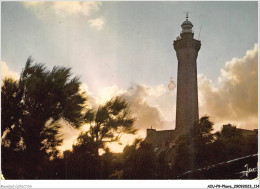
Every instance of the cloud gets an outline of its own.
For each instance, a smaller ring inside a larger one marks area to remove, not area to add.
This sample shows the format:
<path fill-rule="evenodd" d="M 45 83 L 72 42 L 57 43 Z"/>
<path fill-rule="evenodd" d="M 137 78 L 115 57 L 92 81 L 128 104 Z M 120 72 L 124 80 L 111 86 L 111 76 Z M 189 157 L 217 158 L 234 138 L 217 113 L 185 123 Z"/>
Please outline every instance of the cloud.
<path fill-rule="evenodd" d="M 23 6 L 30 7 L 41 5 L 45 3 L 44 1 L 23 1 L 25 2 L 21 2 L 25 5 Z"/>
<path fill-rule="evenodd" d="M 60 149 L 62 151 L 68 150 L 72 149 L 72 145 L 76 143 L 77 138 L 79 135 L 81 131 L 82 130 L 79 130 L 74 128 L 70 125 L 65 123 L 64 121 L 62 124 L 62 126 L 61 131 L 60 131 L 63 136 L 63 144 L 59 147 L 57 148 Z"/>
<path fill-rule="evenodd" d="M 102 2 L 90 1 L 56 1 L 52 2 L 44 1 L 26 1 L 22 3 L 24 4 L 24 6 L 28 8 L 33 8 L 38 9 L 42 8 L 42 5 L 45 5 L 45 8 L 49 8 L 53 10 L 57 15 L 63 16 L 67 15 L 80 14 L 86 16 L 88 16 L 92 14 L 93 13 L 97 12 L 102 4 Z"/>
<path fill-rule="evenodd" d="M 7 62 L 1 61 L 1 81 L 6 77 L 10 77 L 16 80 L 20 79 L 19 78 L 19 74 L 18 73 L 11 70 L 9 68 L 6 63 Z"/>
<path fill-rule="evenodd" d="M 81 84 L 80 90 L 85 92 L 88 98 L 87 105 L 92 108 L 97 109 L 99 105 L 104 105 L 107 101 L 116 96 L 122 96 L 130 105 L 130 110 L 132 114 L 136 119 L 134 126 L 139 130 L 137 135 L 124 135 L 121 140 L 122 145 L 114 143 L 107 145 L 115 152 L 121 152 L 126 144 L 131 144 L 136 137 L 146 137 L 146 129 L 152 127 L 158 130 L 167 129 L 174 129 L 175 121 L 175 105 L 176 93 L 172 93 L 166 89 L 165 85 L 160 85 L 153 87 L 145 85 L 139 85 L 135 84 L 130 88 L 125 90 L 120 88 L 116 85 L 111 86 L 103 88 L 97 95 L 93 95 L 86 84 Z M 84 127 L 79 130 L 76 130 L 67 125 L 65 125 L 62 132 L 64 135 L 64 143 L 60 149 L 64 150 L 71 149 L 73 142 L 75 142 L 77 137 L 76 137 Z M 170 119 L 166 119 L 170 117 Z"/>
<path fill-rule="evenodd" d="M 107 101 L 116 96 L 122 96 L 130 105 L 130 109 L 136 119 L 135 126 L 138 129 L 144 130 L 152 126 L 157 129 L 161 129 L 165 128 L 170 129 L 174 129 L 175 110 L 175 106 L 176 92 L 172 93 L 163 85 L 159 85 L 154 87 L 143 85 L 133 84 L 133 86 L 127 89 L 121 89 L 116 85 L 105 87 L 95 96 L 89 91 L 87 86 L 85 83 L 82 88 L 85 90 L 88 97 L 88 102 L 91 107 L 97 107 L 106 103 Z"/>
<path fill-rule="evenodd" d="M 90 19 L 88 22 L 91 28 L 95 29 L 95 30 L 99 31 L 103 29 L 103 26 L 105 22 L 104 17 L 100 16 L 102 17 L 99 17 L 94 19 Z"/>
<path fill-rule="evenodd" d="M 66 18 L 79 15 L 86 17 L 91 17 L 86 20 L 86 21 L 91 28 L 97 31 L 99 31 L 103 29 L 105 22 L 105 17 L 101 16 L 94 18 L 90 18 L 97 15 L 96 14 L 100 9 L 102 5 L 102 2 L 92 1 L 38 1 L 24 1 L 26 2 L 22 2 L 25 7 L 32 10 L 36 15 L 39 19 L 46 21 L 52 21 L 56 19 Z"/>
<path fill-rule="evenodd" d="M 112 98 L 116 96 L 119 96 L 126 92 L 126 90 L 120 89 L 119 88 L 117 85 L 111 85 L 113 86 L 106 87 L 100 90 L 96 98 L 96 102 L 98 105 L 102 105 L 104 104 Z"/>
<path fill-rule="evenodd" d="M 66 1 L 62 2 L 56 1 L 52 3 L 54 4 L 53 5 L 52 7 L 56 12 L 57 14 L 61 14 L 63 15 L 64 13 L 71 14 L 78 14 L 78 13 L 83 15 L 88 16 L 94 12 L 98 11 L 99 10 L 102 3 L 101 2 L 91 1 L 84 1 L 86 2 L 80 1 Z"/>
<path fill-rule="evenodd" d="M 122 96 L 123 97 L 129 102 L 131 106 L 131 110 L 136 118 L 136 122 L 135 125 L 137 129 L 145 130 L 151 126 L 154 126 L 152 127 L 158 129 L 162 129 L 165 127 L 166 121 L 163 117 L 161 108 L 164 104 L 159 104 L 158 98 L 162 97 L 166 92 L 166 90 L 163 86 L 152 87 L 144 85 L 136 85 L 126 91 Z M 153 100 L 156 102 L 151 102 Z M 173 129 L 173 125 L 172 128 L 170 129 Z"/>
<path fill-rule="evenodd" d="M 175 96 L 168 91 L 164 85 L 160 85 L 153 87 L 145 85 L 139 85 L 135 84 L 130 88 L 125 90 L 120 88 L 116 85 L 111 86 L 103 88 L 96 96 L 91 93 L 88 88 L 86 84 L 82 84 L 81 89 L 86 92 L 88 98 L 88 102 L 87 102 L 89 106 L 95 109 L 100 105 L 104 105 L 107 101 L 116 96 L 122 96 L 130 105 L 130 109 L 136 119 L 135 125 L 137 129 L 144 130 L 152 125 L 153 127 L 158 129 L 162 129 L 166 127 L 168 122 L 173 121 L 172 119 L 167 119 L 168 112 L 174 110 L 175 102 Z M 169 129 L 173 129 L 174 125 L 172 123 Z"/>
<path fill-rule="evenodd" d="M 250 129 L 258 128 L 258 45 L 256 44 L 252 50 L 247 51 L 245 56 L 241 58 L 234 58 L 230 61 L 226 62 L 225 67 L 221 70 L 221 74 L 218 79 L 218 83 L 214 84 L 211 80 L 202 75 L 198 76 L 199 95 L 200 111 L 200 115 L 208 114 L 212 119 L 215 123 L 219 125 L 227 123 L 235 124 L 239 127 Z"/>
<path fill-rule="evenodd" d="M 98 100 L 97 97 L 96 97 L 89 91 L 88 87 L 85 83 L 81 83 L 83 84 L 80 84 L 80 92 L 83 93 L 83 91 L 86 98 L 87 98 L 86 105 L 87 106 L 89 107 L 87 108 L 97 109 L 98 104 L 97 103 Z"/>

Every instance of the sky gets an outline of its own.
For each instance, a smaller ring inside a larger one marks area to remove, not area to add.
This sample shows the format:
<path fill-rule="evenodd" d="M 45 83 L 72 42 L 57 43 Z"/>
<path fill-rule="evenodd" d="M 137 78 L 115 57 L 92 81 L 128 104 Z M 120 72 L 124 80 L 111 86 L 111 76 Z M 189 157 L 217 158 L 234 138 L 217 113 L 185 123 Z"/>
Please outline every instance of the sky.
<path fill-rule="evenodd" d="M 8 75 L 18 79 L 28 57 L 32 56 L 36 62 L 45 63 L 48 68 L 55 66 L 64 66 L 72 68 L 73 75 L 80 76 L 82 90 L 86 90 L 89 97 L 89 104 L 94 107 L 104 103 L 115 95 L 122 95 L 131 105 L 132 111 L 137 119 L 135 125 L 139 130 L 139 135 L 144 138 L 146 129 L 152 127 L 158 130 L 175 128 L 176 89 L 169 92 L 168 86 L 171 76 L 176 82 L 177 74 L 177 58 L 172 44 L 181 31 L 181 23 L 185 20 L 186 12 L 189 12 L 189 19 L 194 25 L 194 37 L 202 42 L 197 61 L 200 117 L 207 114 L 215 124 L 215 129 L 219 130 L 223 124 L 231 123 L 241 128 L 250 129 L 258 128 L 257 94 L 258 88 L 258 43 L 258 6 L 256 1 L 246 2 L 239 1 L 225 2 L 205 2 L 201 1 L 185 2 L 174 1 L 162 2 L 79 2 L 46 2 L 39 1 L 35 2 L 2 2 L 1 7 L 1 79 Z M 65 139 L 62 149 L 70 148 L 80 131 L 65 126 L 63 130 Z M 132 141 L 133 136 L 125 136 L 122 147 L 114 147 L 114 151 L 121 151 L 124 145 Z"/>

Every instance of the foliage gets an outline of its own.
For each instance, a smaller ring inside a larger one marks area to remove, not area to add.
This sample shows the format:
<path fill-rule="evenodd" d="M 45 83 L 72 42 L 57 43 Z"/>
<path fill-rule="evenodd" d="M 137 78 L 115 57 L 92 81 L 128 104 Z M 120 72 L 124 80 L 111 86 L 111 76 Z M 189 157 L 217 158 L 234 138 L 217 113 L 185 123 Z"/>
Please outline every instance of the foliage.
<path fill-rule="evenodd" d="M 155 178 L 156 170 L 156 159 L 155 155 L 153 151 L 152 145 L 144 142 L 143 143 L 141 139 L 136 139 L 136 140 L 133 145 L 125 147 L 123 153 L 124 165 L 123 174 L 123 178 L 126 179 L 153 179 Z"/>
<path fill-rule="evenodd" d="M 1 102 L 2 106 L 1 113 L 1 137 L 10 140 L 5 140 L 1 143 L 8 146 L 12 149 L 15 150 L 20 149 L 18 145 L 21 138 L 21 132 L 20 125 L 19 125 L 22 115 L 21 102 L 22 94 L 20 91 L 18 82 L 14 80 L 11 78 L 5 78 L 2 83 L 1 94 Z"/>
<path fill-rule="evenodd" d="M 90 129 L 89 133 L 93 140 L 100 144 L 101 146 L 104 141 L 109 142 L 116 142 L 120 140 L 122 134 L 135 134 L 137 129 L 134 129 L 133 124 L 135 119 L 131 117 L 131 112 L 130 112 L 128 103 L 121 97 L 117 96 L 109 101 L 104 105 L 99 107 L 96 112 L 90 109 L 86 112 L 85 117 L 85 122 L 90 125 Z"/>
<path fill-rule="evenodd" d="M 257 153 L 257 142 L 258 138 L 257 135 L 248 134 L 247 135 L 248 131 L 244 131 L 237 128 L 234 125 L 228 124 L 223 126 L 221 130 L 221 131 L 216 133 L 216 143 L 221 146 L 222 146 L 222 151 L 219 157 L 223 160 L 228 160 L 248 155 Z"/>
<path fill-rule="evenodd" d="M 179 137 L 176 143 L 174 157 L 173 161 L 174 163 L 174 177 L 180 174 L 193 169 L 201 168 L 220 163 L 224 161 L 230 160 L 248 155 L 257 153 L 257 135 L 250 135 L 252 134 L 245 135 L 248 131 L 239 130 L 234 126 L 230 124 L 224 125 L 223 126 L 220 132 L 212 133 L 213 129 L 213 122 L 210 121 L 208 116 L 203 116 L 205 117 L 200 118 L 199 122 L 194 125 L 194 129 L 193 133 L 194 139 L 194 147 L 191 147 L 190 138 L 191 136 L 189 132 Z M 190 157 L 190 151 L 193 151 L 194 157 L 193 159 L 194 163 L 194 167 L 190 169 L 189 165 L 192 160 Z M 253 131 L 249 131 L 250 133 Z"/>
<path fill-rule="evenodd" d="M 93 144 L 93 147 L 97 157 L 98 155 L 98 150 L 105 147 L 105 143 L 118 142 L 123 134 L 135 134 L 137 130 L 133 126 L 135 119 L 131 116 L 131 112 L 130 112 L 128 103 L 121 97 L 116 97 L 111 99 L 104 105 L 99 106 L 96 112 L 92 109 L 88 109 L 84 115 L 84 119 L 85 123 L 89 125 L 89 130 L 81 134 L 78 139 L 78 146 L 86 139 Z"/>
<path fill-rule="evenodd" d="M 133 126 L 134 121 L 135 119 L 131 117 L 131 113 L 129 110 L 129 106 L 123 98 L 119 97 L 115 97 L 110 100 L 105 104 L 99 107 L 96 111 L 92 109 L 88 109 L 84 115 L 84 119 L 85 123 L 89 125 L 89 130 L 81 133 L 77 139 L 77 143 L 73 147 L 72 152 L 68 151 L 64 153 L 64 157 L 66 160 L 65 164 L 67 168 L 67 172 L 69 172 L 66 178 L 71 179 L 79 178 L 92 179 L 107 179 L 115 172 L 116 166 L 112 166 L 115 164 L 114 157 L 110 151 L 106 147 L 106 143 L 111 142 L 119 142 L 122 135 L 125 134 L 134 134 L 136 131 Z M 100 148 L 106 151 L 101 157 L 99 153 Z"/>
<path fill-rule="evenodd" d="M 199 122 L 195 124 L 195 129 L 194 127 L 195 133 L 194 141 L 195 145 L 194 148 L 195 152 L 194 156 L 195 156 L 194 162 L 195 162 L 194 168 L 197 168 L 204 167 L 211 163 L 212 160 L 208 157 L 212 154 L 208 153 L 210 152 L 210 146 L 214 141 L 213 133 L 212 132 L 214 123 L 209 120 L 209 116 L 204 116 L 200 118 Z"/>
<path fill-rule="evenodd" d="M 174 150 L 174 160 L 173 158 L 174 166 L 174 176 L 176 176 L 181 173 L 187 171 L 188 171 L 189 167 L 187 166 L 189 163 L 189 158 L 188 160 L 189 154 L 189 139 L 188 135 L 183 135 L 179 137 L 176 143 L 178 143 L 177 144 Z"/>
<path fill-rule="evenodd" d="M 79 91 L 80 82 L 77 77 L 70 79 L 71 73 L 71 68 L 57 67 L 55 66 L 52 70 L 48 70 L 43 64 L 37 63 L 33 65 L 33 60 L 29 57 L 21 74 L 19 81 L 15 81 L 9 78 L 4 80 L 1 90 L 2 94 L 2 124 L 2 137 L 5 131 L 5 135 L 4 140 L 8 143 L 11 150 L 24 150 L 23 156 L 30 162 L 32 166 L 28 166 L 28 172 L 35 176 L 30 176 L 30 178 L 40 178 L 41 166 L 39 164 L 44 156 L 51 158 L 57 157 L 57 148 L 62 142 L 62 137 L 59 132 L 60 128 L 60 120 L 64 120 L 76 128 L 83 122 L 82 114 L 83 106 L 86 100 Z"/>

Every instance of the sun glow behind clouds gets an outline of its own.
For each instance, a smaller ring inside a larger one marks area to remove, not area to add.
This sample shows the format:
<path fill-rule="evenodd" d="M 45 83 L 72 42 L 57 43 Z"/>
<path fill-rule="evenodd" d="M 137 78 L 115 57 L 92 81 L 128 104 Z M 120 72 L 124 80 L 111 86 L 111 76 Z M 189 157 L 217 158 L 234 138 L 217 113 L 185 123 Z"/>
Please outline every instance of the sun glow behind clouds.
<path fill-rule="evenodd" d="M 145 138 L 146 134 L 144 133 L 146 132 L 140 131 L 135 135 L 124 134 L 121 138 L 119 143 L 106 143 L 107 147 L 109 147 L 112 152 L 118 153 L 123 152 L 124 147 L 127 145 L 132 145 L 135 139 L 138 138 Z"/>
<path fill-rule="evenodd" d="M 127 89 L 120 89 L 117 85 L 101 88 L 96 96 L 91 93 L 88 88 L 87 84 L 81 84 L 81 92 L 85 92 L 88 99 L 87 104 L 90 108 L 97 109 L 99 105 L 104 105 L 107 101 L 116 96 L 122 96 L 129 103 L 132 114 L 136 119 L 134 126 L 138 130 L 137 135 L 123 134 L 119 143 L 115 142 L 111 143 L 107 142 L 106 145 L 108 147 L 114 152 L 122 152 L 126 145 L 131 145 L 136 138 L 145 138 L 146 134 L 146 129 L 152 126 L 158 130 L 163 129 L 173 129 L 174 125 L 174 121 L 168 121 L 163 118 L 167 117 L 167 112 L 172 112 L 174 105 L 174 101 L 175 97 L 167 90 L 166 85 L 160 85 L 153 87 L 145 85 L 135 85 Z M 63 127 L 64 137 L 64 143 L 62 147 L 61 145 L 61 150 L 71 149 L 73 143 L 76 143 L 76 139 L 79 133 L 88 129 L 87 126 L 81 128 L 80 131 L 67 126 Z M 161 98 L 165 100 L 159 99 Z"/>
<path fill-rule="evenodd" d="M 19 74 L 18 73 L 11 70 L 9 68 L 6 62 L 2 61 L 1 62 L 1 82 L 4 78 L 9 77 L 10 77 L 16 80 L 20 79 L 19 78 Z"/>

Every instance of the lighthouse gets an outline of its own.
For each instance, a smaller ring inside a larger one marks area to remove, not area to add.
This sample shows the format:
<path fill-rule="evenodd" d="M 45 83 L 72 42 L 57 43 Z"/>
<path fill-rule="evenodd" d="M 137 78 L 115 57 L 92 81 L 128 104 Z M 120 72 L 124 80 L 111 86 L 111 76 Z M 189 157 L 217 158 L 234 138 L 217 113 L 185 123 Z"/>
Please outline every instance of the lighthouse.
<path fill-rule="evenodd" d="M 175 128 L 178 133 L 181 133 L 189 131 L 193 129 L 195 122 L 199 120 L 198 101 L 197 73 L 197 60 L 199 49 L 200 51 L 201 43 L 199 40 L 194 39 L 194 34 L 192 29 L 193 25 L 188 19 L 188 13 L 186 19 L 181 26 L 182 30 L 180 34 L 173 43 L 174 49 L 175 49 L 178 61 L 177 91 L 176 114 L 176 126 Z"/>
<path fill-rule="evenodd" d="M 198 99 L 197 74 L 197 57 L 202 43 L 198 40 L 194 39 L 194 34 L 192 29 L 193 25 L 188 19 L 188 14 L 185 21 L 181 24 L 182 30 L 180 34 L 173 42 L 173 46 L 176 52 L 178 63 L 177 90 L 176 115 L 176 125 L 175 129 L 171 130 L 156 130 L 155 128 L 151 128 L 147 129 L 147 135 L 144 141 L 148 143 L 151 143 L 156 153 L 166 150 L 168 159 L 173 162 L 172 154 L 174 147 L 177 143 L 179 138 L 184 135 L 188 136 L 188 170 L 193 170 L 194 166 L 194 134 L 193 132 L 195 123 L 199 120 Z"/>

